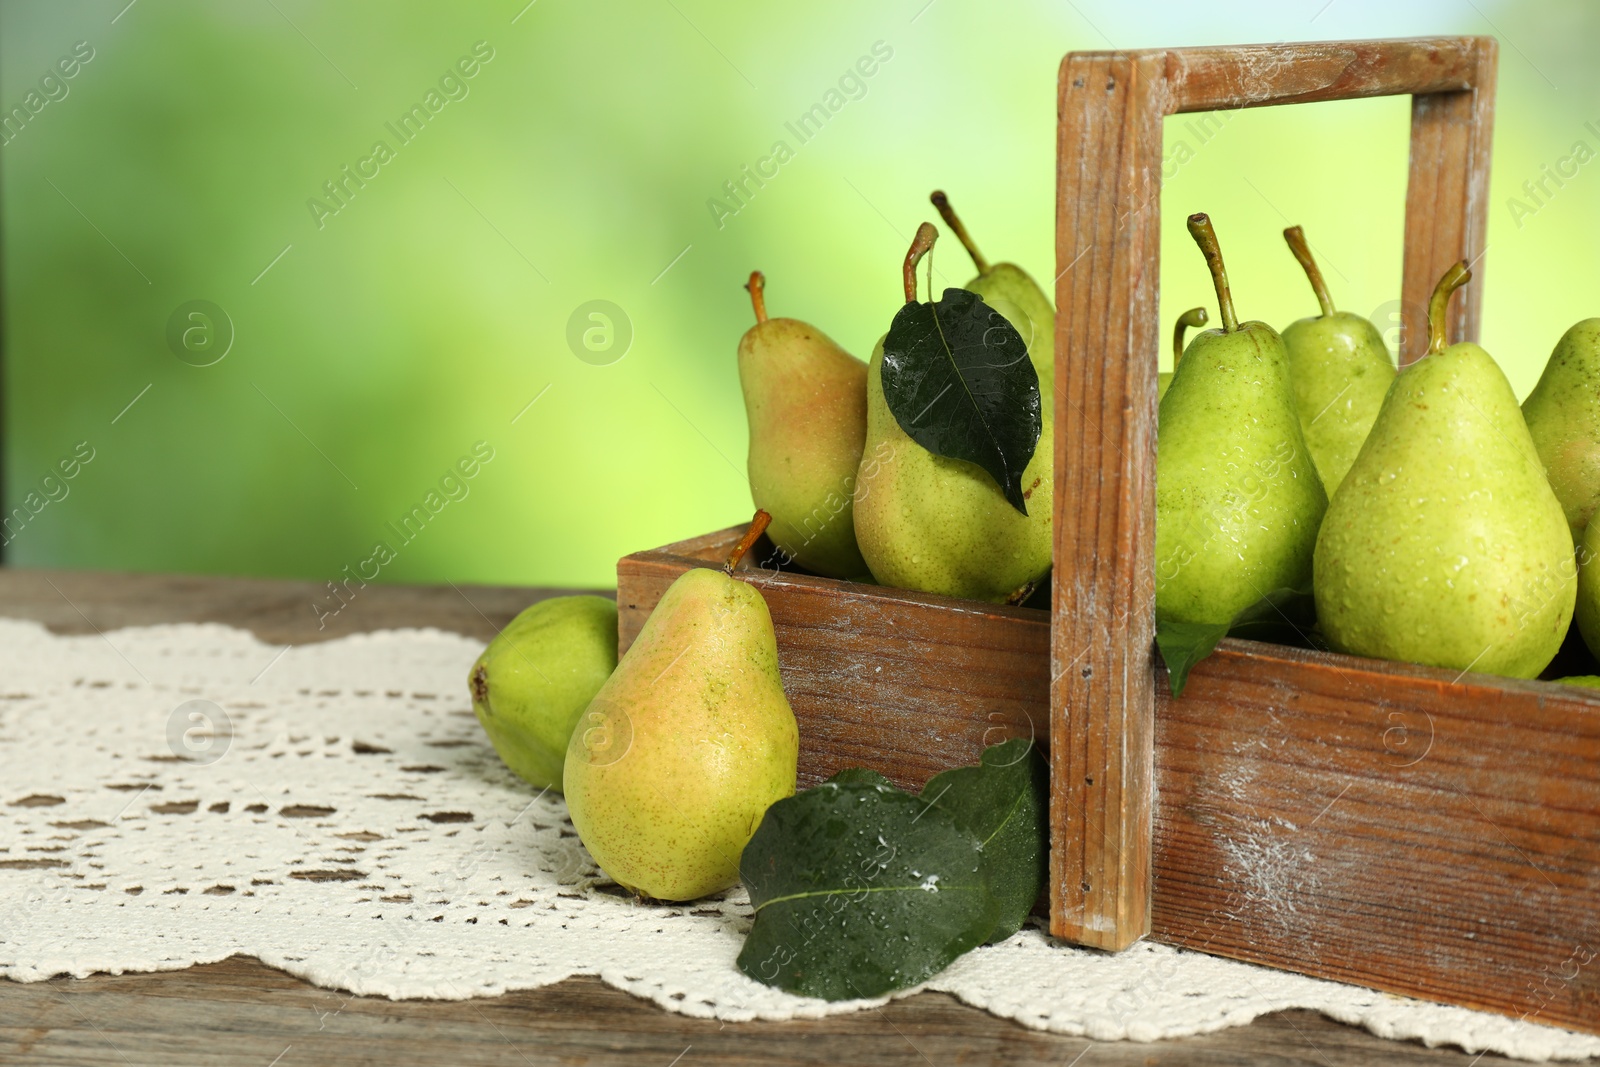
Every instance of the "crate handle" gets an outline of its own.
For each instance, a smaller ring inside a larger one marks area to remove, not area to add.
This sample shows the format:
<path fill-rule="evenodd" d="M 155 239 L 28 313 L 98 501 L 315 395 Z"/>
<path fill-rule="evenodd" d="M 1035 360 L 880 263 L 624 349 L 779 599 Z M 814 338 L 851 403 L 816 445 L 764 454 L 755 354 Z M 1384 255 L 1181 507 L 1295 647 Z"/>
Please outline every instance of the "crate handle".
<path fill-rule="evenodd" d="M 1154 590 L 1156 379 L 1160 341 L 1158 286 L 1162 119 L 1178 113 L 1407 94 L 1413 95 L 1404 249 L 1401 365 L 1417 359 L 1427 347 L 1426 303 L 1435 281 L 1452 263 L 1465 258 L 1482 277 L 1497 48 L 1490 37 L 1435 38 L 1071 53 L 1060 66 L 1057 194 L 1055 532 L 1051 705 L 1051 929 L 1057 937 L 1101 948 L 1122 949 L 1150 932 L 1155 719 Z M 1477 338 L 1481 284 L 1462 292 L 1450 312 L 1453 339 Z M 1203 683 L 1203 665 L 1189 684 Z"/>

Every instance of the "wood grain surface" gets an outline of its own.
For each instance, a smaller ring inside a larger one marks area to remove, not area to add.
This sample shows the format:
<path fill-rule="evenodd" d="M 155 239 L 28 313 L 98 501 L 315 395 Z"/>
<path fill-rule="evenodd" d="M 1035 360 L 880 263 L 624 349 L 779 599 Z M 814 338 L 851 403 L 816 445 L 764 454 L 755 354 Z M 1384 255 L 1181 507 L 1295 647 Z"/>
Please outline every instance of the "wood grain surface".
<path fill-rule="evenodd" d="M 247 958 L 173 972 L 56 980 L 28 985 L 0 982 L 0 1064 L 294 1067 L 305 1064 L 393 1065 L 622 1065 L 628 1067 L 695 1067 L 699 1064 L 827 1065 L 956 1064 L 1075 1065 L 1200 1065 L 1204 1067 L 1355 1067 L 1378 1063 L 1409 1067 L 1488 1067 L 1516 1061 L 1386 1041 L 1306 1011 L 1284 1012 L 1211 1035 L 1154 1044 L 1108 1043 L 1037 1033 L 937 994 L 912 995 L 880 1010 L 821 1020 L 727 1024 L 670 1014 L 588 977 L 571 979 L 540 990 L 465 1002 L 433 1002 L 354 998 L 304 983 Z M 263 640 L 303 643 L 327 638 L 307 605 L 320 586 L 298 582 L 0 569 L 0 615 L 36 619 L 59 632 L 88 633 L 157 622 L 213 621 L 255 630 Z M 436 626 L 486 639 L 516 611 L 552 591 L 515 588 L 371 586 L 341 616 L 344 628 Z"/>
<path fill-rule="evenodd" d="M 1600 692 L 1230 640 L 1192 672 L 1182 699 L 1162 698 L 1157 718 L 1158 799 L 1154 938 L 1311 974 L 1600 1033 Z"/>
<path fill-rule="evenodd" d="M 1051 712 L 1051 929 L 1057 936 L 1099 948 L 1122 949 L 1149 932 L 1154 694 L 1154 618 L 1155 530 L 1155 441 L 1157 376 L 1160 158 L 1166 98 L 1164 53 L 1090 54 L 1068 55 L 1060 69 L 1057 195 L 1057 374 Z"/>
<path fill-rule="evenodd" d="M 1432 291 L 1447 268 L 1465 258 L 1475 274 L 1472 282 L 1454 296 L 1446 312 L 1448 342 L 1478 340 L 1481 316 L 1496 75 L 1497 44 L 1492 37 L 1467 38 L 1470 76 L 1460 90 L 1435 92 L 1413 98 L 1403 260 L 1400 361 L 1403 367 L 1421 357 L 1429 345 L 1427 307 Z"/>

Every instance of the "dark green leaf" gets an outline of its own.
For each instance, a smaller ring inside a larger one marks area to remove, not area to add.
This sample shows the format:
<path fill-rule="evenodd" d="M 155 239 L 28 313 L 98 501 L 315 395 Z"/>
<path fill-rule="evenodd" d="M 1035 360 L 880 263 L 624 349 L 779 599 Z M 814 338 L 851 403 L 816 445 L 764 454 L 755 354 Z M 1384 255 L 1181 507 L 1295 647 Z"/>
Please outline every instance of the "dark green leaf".
<path fill-rule="evenodd" d="M 1316 620 L 1314 599 L 1309 589 L 1278 588 L 1243 610 L 1229 624 L 1180 622 L 1156 617 L 1156 641 L 1169 673 L 1170 688 L 1174 697 L 1180 696 L 1192 668 L 1211 653 L 1223 637 L 1228 636 L 1298 646 L 1310 645 Z"/>
<path fill-rule="evenodd" d="M 895 788 L 892 782 L 880 773 L 866 768 L 854 767 L 849 767 L 838 772 L 826 781 L 831 783 L 852 784 L 869 784 Z"/>
<path fill-rule="evenodd" d="M 938 303 L 906 303 L 896 315 L 883 343 L 881 382 L 886 405 L 906 434 L 931 453 L 974 463 L 991 475 L 1013 507 L 1027 515 L 1022 477 L 1037 445 L 1042 427 L 1040 384 L 1022 337 L 1006 318 L 969 290 L 947 289 Z"/>
<path fill-rule="evenodd" d="M 1044 758 L 1031 739 L 1018 738 L 985 749 L 979 765 L 952 769 L 934 776 L 923 789 L 922 798 L 950 812 L 957 823 L 979 838 L 992 890 L 1002 906 L 1000 918 L 987 940 L 990 944 L 1008 938 L 1020 928 L 1038 899 L 1047 875 L 1047 770 Z"/>
<path fill-rule="evenodd" d="M 753 979 L 798 994 L 833 1000 L 876 997 L 923 982 L 991 935 L 1001 907 L 988 886 L 981 843 L 945 809 L 893 788 L 862 781 L 827 783 L 772 804 L 742 856 L 741 872 L 755 910 L 755 920 L 737 963 Z"/>

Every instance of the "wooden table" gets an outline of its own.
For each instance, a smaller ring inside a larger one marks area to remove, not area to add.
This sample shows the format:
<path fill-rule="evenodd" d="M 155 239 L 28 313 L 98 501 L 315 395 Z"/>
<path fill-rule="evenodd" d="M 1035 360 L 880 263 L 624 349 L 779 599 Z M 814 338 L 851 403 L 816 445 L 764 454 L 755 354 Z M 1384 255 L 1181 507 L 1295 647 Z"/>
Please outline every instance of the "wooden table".
<path fill-rule="evenodd" d="M 1306 1011 L 1281 1012 L 1213 1035 L 1153 1044 L 1105 1043 L 1035 1032 L 935 993 L 918 994 L 878 1009 L 813 1021 L 725 1024 L 671 1014 L 586 976 L 541 989 L 468 1002 L 387 1001 L 317 988 L 244 956 L 177 972 L 0 985 L 0 1063 L 97 1065 L 190 1064 L 296 1067 L 303 1064 L 579 1065 L 590 1064 L 695 1067 L 702 1064 L 827 1065 L 927 1064 L 1108 1065 L 1440 1065 L 1508 1064 L 1516 1061 L 1383 1040 Z M 163 622 L 214 621 L 249 629 L 265 642 L 306 643 L 379 628 L 428 625 L 486 639 L 528 603 L 559 591 L 523 588 L 369 586 L 320 633 L 311 606 L 324 587 L 307 582 L 0 569 L 0 615 L 38 620 L 59 633 L 84 633 Z"/>

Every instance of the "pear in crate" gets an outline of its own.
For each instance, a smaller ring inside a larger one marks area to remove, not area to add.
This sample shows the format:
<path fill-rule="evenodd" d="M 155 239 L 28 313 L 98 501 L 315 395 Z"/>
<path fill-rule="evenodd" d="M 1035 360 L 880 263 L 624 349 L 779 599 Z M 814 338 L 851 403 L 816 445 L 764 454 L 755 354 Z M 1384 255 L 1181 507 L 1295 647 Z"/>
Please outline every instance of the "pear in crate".
<path fill-rule="evenodd" d="M 519 613 L 489 644 L 470 670 L 468 681 L 474 711 L 499 756 L 513 772 L 537 788 L 562 790 L 566 746 L 577 720 L 617 664 L 618 623 L 616 602 L 600 596 L 569 596 L 544 600 Z"/>
<path fill-rule="evenodd" d="M 767 605 L 758 590 L 730 574 L 765 525 L 765 512 L 759 517 L 725 569 L 695 568 L 680 576 L 667 590 L 617 667 L 583 715 L 569 742 L 564 769 L 569 814 L 583 844 L 600 867 L 618 884 L 642 896 L 665 900 L 690 900 L 725 889 L 737 882 L 741 852 L 772 803 L 795 792 L 797 770 L 798 728 L 780 682 L 774 631 Z"/>
<path fill-rule="evenodd" d="M 1289 360 L 1290 374 L 1304 435 L 1327 494 L 1332 498 L 1361 448 L 1397 372 L 1380 332 L 1367 318 L 1336 309 L 1300 226 L 1286 228 L 1283 237 L 1306 273 L 1321 308 L 1321 315 L 1296 320 L 1281 333 Z"/>
<path fill-rule="evenodd" d="M 1600 660 L 1600 522 L 1591 520 L 1586 526 L 1577 547 L 1575 560 L 1578 570 L 1576 600 L 1574 620 L 1585 645 Z"/>
<path fill-rule="evenodd" d="M 775 545 L 804 569 L 826 576 L 851 580 L 867 578 L 868 570 L 856 545 L 852 511 L 853 485 L 863 446 L 866 421 L 866 365 L 842 349 L 816 327 L 794 319 L 766 317 L 763 274 L 754 271 L 748 284 L 757 321 L 745 334 L 738 345 L 738 366 L 749 426 L 748 473 L 754 504 L 773 516 L 768 535 Z"/>
<path fill-rule="evenodd" d="M 1259 321 L 1238 322 L 1220 250 L 1209 218 L 1197 213 L 1188 223 L 1212 273 L 1223 328 L 1204 331 L 1192 338 L 1160 404 L 1156 482 L 1156 608 L 1160 617 L 1177 622 L 1225 623 L 1275 589 L 1303 587 L 1311 578 L 1313 548 L 1327 499 L 1301 431 L 1282 342 L 1271 326 Z"/>
<path fill-rule="evenodd" d="M 975 463 L 932 453 L 907 434 L 889 407 L 882 388 L 885 336 L 875 347 L 869 366 L 867 435 L 855 489 L 855 522 L 858 542 L 875 579 L 883 585 L 993 602 L 1021 602 L 1047 573 L 1052 561 L 1053 486 L 1053 423 L 1047 411 L 1041 411 L 1042 427 L 1036 448 L 1021 477 L 1027 496 L 1027 515 L 1019 513 L 990 474 Z M 906 303 L 915 303 L 914 266 L 935 238 L 932 225 L 924 223 L 905 263 Z"/>
<path fill-rule="evenodd" d="M 1575 543 L 1581 538 L 1600 499 L 1600 318 L 1590 318 L 1573 325 L 1559 340 L 1539 381 L 1522 406 L 1527 426 L 1550 483 L 1566 515 Z"/>
<path fill-rule="evenodd" d="M 1010 262 L 991 264 L 978 249 L 942 191 L 934 191 L 929 198 L 971 257 L 979 273 L 964 286 L 977 294 L 1008 319 L 1022 337 L 1039 378 L 1042 404 L 1047 415 L 1053 413 L 1055 312 L 1048 296 L 1022 267 Z"/>
<path fill-rule="evenodd" d="M 1445 311 L 1450 294 L 1472 277 L 1463 260 L 1444 274 L 1429 303 L 1430 344 L 1426 355 L 1400 373 L 1390 389 L 1367 440 L 1328 511 L 1316 548 L 1315 599 L 1321 628 L 1334 649 L 1360 655 L 1526 678 L 1537 677 L 1559 649 L 1572 617 L 1577 584 L 1571 538 L 1565 514 L 1550 487 L 1509 383 L 1490 355 L 1473 342 L 1445 345 Z"/>
<path fill-rule="evenodd" d="M 1208 320 L 1208 315 L 1204 307 L 1195 307 L 1185 312 L 1176 320 L 1173 333 L 1172 350 L 1174 372 L 1159 372 L 1158 377 L 1158 403 L 1165 396 L 1176 368 L 1182 357 L 1184 350 L 1184 339 L 1187 328 L 1201 328 Z"/>

